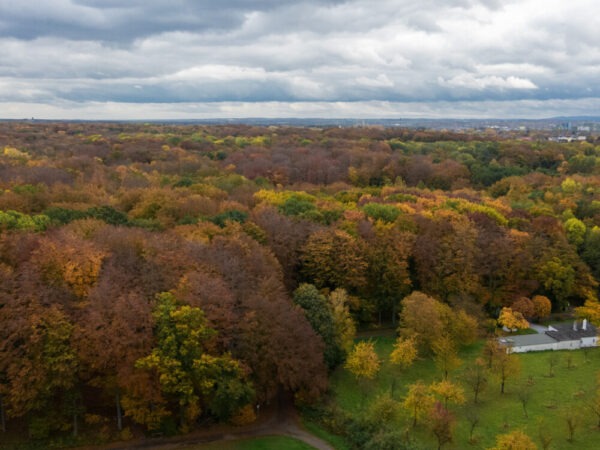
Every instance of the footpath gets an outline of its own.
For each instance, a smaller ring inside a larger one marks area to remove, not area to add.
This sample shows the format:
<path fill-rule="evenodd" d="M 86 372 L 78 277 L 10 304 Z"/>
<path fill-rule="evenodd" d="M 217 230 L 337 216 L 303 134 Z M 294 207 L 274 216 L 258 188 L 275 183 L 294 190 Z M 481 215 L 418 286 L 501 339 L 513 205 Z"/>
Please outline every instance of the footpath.
<path fill-rule="evenodd" d="M 251 425 L 236 427 L 225 425 L 218 425 L 208 430 L 199 430 L 185 435 L 168 438 L 142 438 L 124 442 L 117 442 L 100 446 L 92 446 L 80 447 L 75 450 L 133 450 L 137 449 L 154 450 L 184 450 L 190 447 L 203 444 L 223 442 L 256 437 L 273 436 L 285 436 L 297 439 L 319 450 L 335 450 L 331 445 L 304 429 L 301 424 L 298 414 L 291 399 L 281 396 L 277 402 L 261 410 L 258 420 Z"/>

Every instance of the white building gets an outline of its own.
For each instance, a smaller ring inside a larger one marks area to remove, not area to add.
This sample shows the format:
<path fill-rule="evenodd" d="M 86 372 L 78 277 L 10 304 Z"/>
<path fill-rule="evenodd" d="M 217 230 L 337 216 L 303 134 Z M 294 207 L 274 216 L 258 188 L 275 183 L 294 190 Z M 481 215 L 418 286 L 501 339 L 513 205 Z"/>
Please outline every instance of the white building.
<path fill-rule="evenodd" d="M 598 332 L 596 328 L 585 319 L 581 322 L 576 321 L 571 324 L 558 324 L 550 325 L 546 331 L 542 333 L 528 335 L 510 336 L 499 338 L 500 344 L 506 347 L 508 352 L 517 353 L 521 353 L 533 351 L 554 350 L 573 350 L 585 347 L 593 347 L 598 345 Z"/>

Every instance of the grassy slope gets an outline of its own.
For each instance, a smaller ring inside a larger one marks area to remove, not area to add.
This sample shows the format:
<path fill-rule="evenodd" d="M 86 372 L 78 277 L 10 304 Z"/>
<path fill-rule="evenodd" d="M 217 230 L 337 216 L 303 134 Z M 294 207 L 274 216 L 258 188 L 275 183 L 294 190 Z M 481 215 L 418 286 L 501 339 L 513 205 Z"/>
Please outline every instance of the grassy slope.
<path fill-rule="evenodd" d="M 592 398 L 600 365 L 600 348 L 588 351 L 587 362 L 583 351 L 563 351 L 554 353 L 560 358 L 553 377 L 548 377 L 549 368 L 548 359 L 551 353 L 547 352 L 518 355 L 522 362 L 522 370 L 519 378 L 507 381 L 506 392 L 502 397 L 499 392 L 499 381 L 491 377 L 487 388 L 480 397 L 479 411 L 480 422 L 475 430 L 476 444 L 468 444 L 469 424 L 465 418 L 467 409 L 472 409 L 471 394 L 465 386 L 468 402 L 462 407 L 451 407 L 458 419 L 453 443 L 444 449 L 487 448 L 494 444 L 496 435 L 520 428 L 532 437 L 541 448 L 539 437 L 540 419 L 553 440 L 552 449 L 572 448 L 583 449 L 600 448 L 600 430 L 596 428 L 598 420 L 586 404 Z M 384 392 L 390 392 L 395 378 L 394 398 L 401 400 L 405 394 L 408 385 L 419 379 L 428 383 L 440 379 L 440 374 L 431 360 L 420 360 L 411 368 L 401 375 L 385 361 L 376 381 L 369 386 L 366 395 L 358 389 L 355 381 L 347 371 L 340 369 L 334 374 L 332 385 L 338 404 L 346 410 L 356 413 L 366 409 L 371 399 Z M 574 443 L 567 442 L 567 427 L 563 411 L 572 406 L 581 415 L 580 424 L 576 431 Z M 477 357 L 482 345 L 481 341 L 464 350 L 461 355 L 465 364 L 450 377 L 455 381 L 460 380 L 462 370 Z M 517 394 L 518 387 L 528 381 L 533 382 L 528 407 L 529 419 L 525 415 Z M 392 348 L 393 338 L 381 337 L 375 340 L 379 356 L 386 359 Z M 434 441 L 424 427 L 418 427 L 415 433 L 426 446 L 433 446 Z M 567 368 L 567 358 L 571 355 L 573 368 Z M 405 428 L 409 422 L 407 418 L 397 426 Z"/>
<path fill-rule="evenodd" d="M 317 424 L 308 420 L 303 419 L 302 423 L 304 428 L 312 434 L 318 437 L 324 441 L 328 443 L 337 450 L 350 450 L 350 448 L 342 437 L 333 434 L 329 432 Z"/>

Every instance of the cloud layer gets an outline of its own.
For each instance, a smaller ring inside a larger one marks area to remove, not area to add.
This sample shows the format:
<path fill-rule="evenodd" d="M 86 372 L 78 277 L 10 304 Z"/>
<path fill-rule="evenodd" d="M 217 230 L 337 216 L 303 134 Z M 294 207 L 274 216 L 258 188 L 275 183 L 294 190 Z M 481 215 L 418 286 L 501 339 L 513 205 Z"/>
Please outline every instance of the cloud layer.
<path fill-rule="evenodd" d="M 560 115 L 597 114 L 600 91 L 600 27 L 596 18 L 600 8 L 594 0 L 422 0 L 418 2 L 406 0 L 316 0 L 294 1 L 277 0 L 165 1 L 139 0 L 48 0 L 44 2 L 0 1 L 0 100 L 3 106 L 2 118 L 41 116 L 56 118 L 151 118 L 155 113 L 171 118 L 211 117 L 256 116 L 381 117 L 386 114 L 401 117 L 443 116 L 470 117 L 480 113 L 483 117 L 506 116 L 541 117 L 561 104 Z"/>

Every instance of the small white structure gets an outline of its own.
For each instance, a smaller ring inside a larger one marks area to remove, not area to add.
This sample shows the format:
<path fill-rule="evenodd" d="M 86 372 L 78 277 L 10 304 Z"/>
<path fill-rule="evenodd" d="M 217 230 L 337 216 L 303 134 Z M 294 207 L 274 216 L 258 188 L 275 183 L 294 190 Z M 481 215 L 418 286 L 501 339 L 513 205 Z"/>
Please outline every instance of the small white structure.
<path fill-rule="evenodd" d="M 504 337 L 499 339 L 500 345 L 507 347 L 507 352 L 516 353 L 521 353 L 533 351 L 556 350 L 573 350 L 588 347 L 593 347 L 598 345 L 598 332 L 596 328 L 585 319 L 580 323 L 576 321 L 572 324 L 558 324 L 550 325 L 545 332 L 536 334 Z"/>

